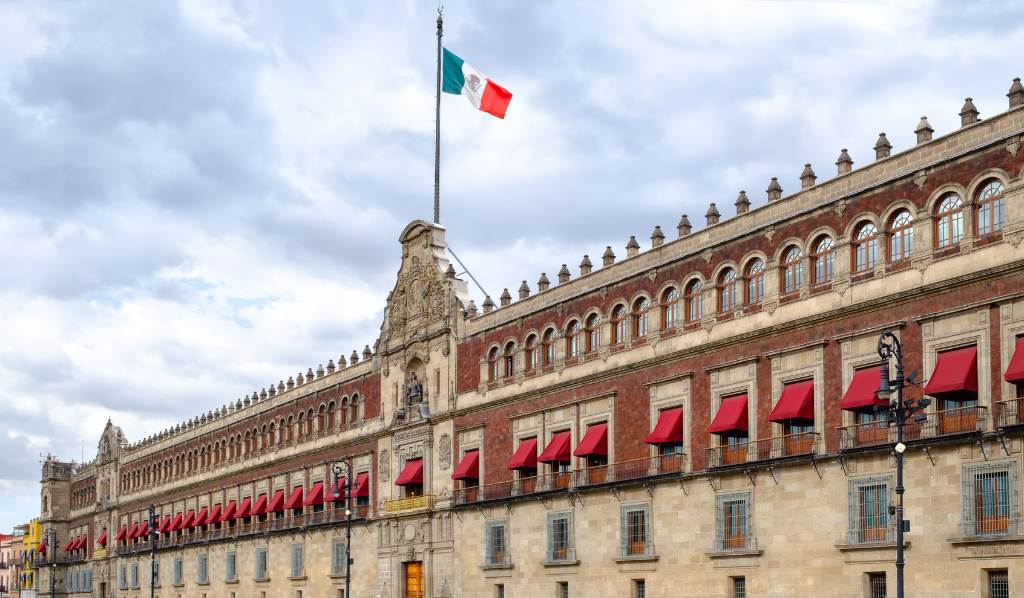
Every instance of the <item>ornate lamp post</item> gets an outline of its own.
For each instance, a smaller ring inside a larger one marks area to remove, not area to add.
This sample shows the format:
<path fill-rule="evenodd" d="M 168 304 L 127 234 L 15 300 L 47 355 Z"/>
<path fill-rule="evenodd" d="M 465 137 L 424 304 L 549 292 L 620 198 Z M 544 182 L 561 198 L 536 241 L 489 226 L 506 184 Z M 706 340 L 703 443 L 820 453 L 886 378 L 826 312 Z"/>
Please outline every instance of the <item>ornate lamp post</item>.
<path fill-rule="evenodd" d="M 338 479 L 344 472 L 345 478 L 345 495 L 344 499 L 346 522 L 345 567 L 344 586 L 344 597 L 350 598 L 351 566 L 352 562 L 350 549 L 351 535 L 351 518 L 352 514 L 351 507 L 352 479 L 350 463 L 343 461 L 332 464 L 332 468 L 334 476 L 333 489 L 333 496 L 336 503 L 339 496 Z"/>
<path fill-rule="evenodd" d="M 43 534 L 46 540 L 50 558 L 49 559 L 51 567 L 50 584 L 50 597 L 55 596 L 56 582 L 56 554 L 58 546 L 57 530 L 52 527 L 48 527 Z"/>
<path fill-rule="evenodd" d="M 159 537 L 158 524 L 158 515 L 157 517 L 155 506 L 151 505 L 149 509 L 150 544 L 151 552 L 151 564 L 150 587 L 150 598 L 154 598 L 155 594 L 155 589 L 157 581 L 157 563 L 156 559 L 157 545 Z"/>
<path fill-rule="evenodd" d="M 904 377 L 903 355 L 899 339 L 890 331 L 885 331 L 880 336 L 878 343 L 878 353 L 881 359 L 880 370 L 881 383 L 877 393 L 879 399 L 889 402 L 889 406 L 880 408 L 887 410 L 889 424 L 896 426 L 897 440 L 895 448 L 897 474 L 895 491 L 897 499 L 895 507 L 890 507 L 890 514 L 896 516 L 896 552 L 897 598 L 904 598 L 904 533 L 909 530 L 909 521 L 904 520 L 903 454 L 907 448 L 904 444 L 904 427 L 908 418 L 913 417 L 916 422 L 926 421 L 926 415 L 921 413 L 930 403 L 930 399 L 925 398 L 915 402 L 904 400 L 904 388 L 912 384 L 918 373 L 912 372 L 909 378 Z M 896 376 L 890 383 L 889 366 L 892 359 L 896 362 Z M 896 400 L 891 400 L 892 390 L 896 390 Z"/>

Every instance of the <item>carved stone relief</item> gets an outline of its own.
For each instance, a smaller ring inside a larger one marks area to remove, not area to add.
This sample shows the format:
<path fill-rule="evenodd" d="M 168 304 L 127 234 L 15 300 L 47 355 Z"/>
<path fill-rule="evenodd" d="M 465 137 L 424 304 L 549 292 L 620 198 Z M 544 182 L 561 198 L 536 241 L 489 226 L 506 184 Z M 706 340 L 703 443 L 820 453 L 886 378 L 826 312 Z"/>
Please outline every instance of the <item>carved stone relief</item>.
<path fill-rule="evenodd" d="M 389 479 L 390 469 L 390 455 L 387 449 L 381 451 L 379 459 L 379 468 L 378 475 L 382 481 L 386 481 Z"/>
<path fill-rule="evenodd" d="M 438 443 L 438 454 L 439 466 L 442 471 L 448 470 L 451 464 L 451 441 L 450 437 L 447 433 L 443 433 L 440 437 Z"/>

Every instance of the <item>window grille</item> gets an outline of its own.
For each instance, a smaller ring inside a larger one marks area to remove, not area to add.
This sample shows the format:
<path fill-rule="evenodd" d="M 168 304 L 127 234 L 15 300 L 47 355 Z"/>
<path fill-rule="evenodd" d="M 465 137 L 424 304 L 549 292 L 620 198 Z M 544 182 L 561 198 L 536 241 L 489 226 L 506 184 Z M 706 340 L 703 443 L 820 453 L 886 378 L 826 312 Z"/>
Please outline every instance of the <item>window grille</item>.
<path fill-rule="evenodd" d="M 153 563 L 151 574 L 153 579 L 153 584 L 159 587 L 160 583 L 159 570 L 160 572 L 159 562 Z M 91 570 L 88 575 L 90 587 L 92 582 L 92 575 Z"/>
<path fill-rule="evenodd" d="M 569 598 L 569 583 L 566 581 L 559 581 L 557 587 L 557 598 Z"/>
<path fill-rule="evenodd" d="M 179 557 L 174 560 L 174 585 L 183 585 L 183 572 L 182 561 Z"/>
<path fill-rule="evenodd" d="M 633 598 L 646 598 L 646 587 L 645 580 L 641 579 L 633 580 Z"/>
<path fill-rule="evenodd" d="M 750 494 L 746 492 L 716 496 L 716 551 L 744 550 L 752 549 L 754 545 L 750 531 L 749 508 Z"/>
<path fill-rule="evenodd" d="M 625 556 L 636 556 L 648 554 L 648 537 L 649 505 L 628 505 L 620 507 L 620 555 Z"/>
<path fill-rule="evenodd" d="M 554 562 L 559 561 L 567 561 L 573 559 L 571 525 L 571 515 L 567 513 L 548 514 L 548 561 Z"/>
<path fill-rule="evenodd" d="M 848 502 L 849 508 L 849 544 L 857 544 L 893 541 L 894 531 L 889 513 L 891 478 L 886 476 L 850 480 Z"/>
<path fill-rule="evenodd" d="M 303 545 L 297 544 L 292 546 L 291 577 L 301 577 L 303 572 L 303 559 L 304 561 Z"/>
<path fill-rule="evenodd" d="M 344 575 L 346 568 L 346 546 L 343 540 L 337 539 L 333 539 L 332 556 L 332 575 Z"/>
<path fill-rule="evenodd" d="M 962 493 L 963 503 L 963 536 L 969 537 L 1010 534 L 1016 533 L 1020 498 L 1018 489 L 1016 464 L 1004 463 L 969 465 L 964 466 Z"/>
<path fill-rule="evenodd" d="M 255 577 L 258 580 L 262 580 L 267 579 L 267 571 L 268 557 L 266 548 L 260 548 L 256 550 Z"/>
<path fill-rule="evenodd" d="M 197 579 L 198 583 L 208 583 L 208 556 L 204 554 L 197 555 Z"/>
<path fill-rule="evenodd" d="M 491 521 L 487 522 L 485 530 L 486 536 L 486 561 L 488 565 L 499 565 L 508 564 L 509 560 L 507 552 L 506 527 L 506 521 Z"/>
<path fill-rule="evenodd" d="M 869 594 L 870 598 L 887 598 L 886 573 L 871 573 L 868 575 L 869 587 Z"/>
<path fill-rule="evenodd" d="M 228 552 L 225 556 L 225 580 L 232 582 L 237 580 L 237 558 L 235 552 Z"/>
<path fill-rule="evenodd" d="M 732 598 L 745 598 L 747 597 L 745 581 L 745 577 L 733 577 L 732 580 Z"/>
<path fill-rule="evenodd" d="M 990 598 L 1009 598 L 1010 594 L 1009 592 L 1008 573 L 1006 570 L 992 570 L 988 572 L 988 594 Z"/>
<path fill-rule="evenodd" d="M 503 584 L 495 584 L 495 598 L 505 598 L 505 589 Z"/>
<path fill-rule="evenodd" d="M 130 568 L 130 572 L 131 588 L 139 588 L 138 571 L 138 565 L 133 563 Z"/>

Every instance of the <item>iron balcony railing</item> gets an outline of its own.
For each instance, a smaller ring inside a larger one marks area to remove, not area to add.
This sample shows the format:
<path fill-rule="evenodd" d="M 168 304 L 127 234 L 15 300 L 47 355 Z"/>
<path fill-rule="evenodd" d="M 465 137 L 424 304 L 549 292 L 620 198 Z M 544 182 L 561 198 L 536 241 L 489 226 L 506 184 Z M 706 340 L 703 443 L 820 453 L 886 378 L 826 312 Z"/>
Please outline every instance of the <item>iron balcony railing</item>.
<path fill-rule="evenodd" d="M 546 553 L 546 562 L 550 564 L 571 563 L 577 560 L 575 547 L 571 546 L 550 546 Z"/>
<path fill-rule="evenodd" d="M 1020 398 L 1015 398 L 996 402 L 996 408 L 997 426 L 1001 428 L 1006 428 L 1015 426 L 1024 425 L 1024 411 L 1022 403 L 1024 399 Z"/>
<path fill-rule="evenodd" d="M 635 558 L 647 558 L 656 556 L 655 545 L 653 542 L 642 540 L 625 540 L 620 547 L 620 558 L 626 559 Z"/>
<path fill-rule="evenodd" d="M 386 512 L 390 513 L 415 509 L 428 509 L 433 507 L 436 497 L 432 494 L 424 494 L 424 495 L 395 499 L 386 500 L 384 506 Z"/>
<path fill-rule="evenodd" d="M 601 484 L 622 483 L 654 477 L 679 473 L 683 471 L 685 463 L 685 454 L 672 454 L 625 461 L 599 466 L 561 472 L 555 472 L 478 486 L 459 488 L 454 491 L 454 504 L 466 504 L 532 494 L 542 492 L 574 489 Z"/>
<path fill-rule="evenodd" d="M 855 529 L 848 530 L 848 542 L 852 545 L 887 543 L 891 543 L 895 542 L 896 531 L 894 524 L 875 527 L 866 526 Z"/>
<path fill-rule="evenodd" d="M 741 552 L 758 550 L 756 540 L 752 535 L 746 534 L 738 534 L 736 535 L 729 535 L 717 537 L 714 544 L 713 552 Z"/>
<path fill-rule="evenodd" d="M 921 413 L 907 421 L 904 427 L 904 441 L 907 442 L 984 431 L 988 418 L 988 409 L 982 406 L 969 406 L 941 411 Z M 840 450 L 848 450 L 857 448 L 892 444 L 896 442 L 897 432 L 894 426 L 890 426 L 886 420 L 838 427 Z"/>
<path fill-rule="evenodd" d="M 511 567 L 511 556 L 508 550 L 502 550 L 500 551 L 494 551 L 487 554 L 485 558 L 485 566 L 490 567 Z"/>
<path fill-rule="evenodd" d="M 961 527 L 962 535 L 966 538 L 975 538 L 1015 536 L 1020 535 L 1021 525 L 1021 517 L 1014 515 L 1002 514 L 995 510 L 989 512 L 983 509 L 979 509 L 970 520 L 962 522 Z"/>
<path fill-rule="evenodd" d="M 767 461 L 775 459 L 816 454 L 820 452 L 820 435 L 815 432 L 806 432 L 722 446 L 707 449 L 707 468 L 714 468 Z"/>

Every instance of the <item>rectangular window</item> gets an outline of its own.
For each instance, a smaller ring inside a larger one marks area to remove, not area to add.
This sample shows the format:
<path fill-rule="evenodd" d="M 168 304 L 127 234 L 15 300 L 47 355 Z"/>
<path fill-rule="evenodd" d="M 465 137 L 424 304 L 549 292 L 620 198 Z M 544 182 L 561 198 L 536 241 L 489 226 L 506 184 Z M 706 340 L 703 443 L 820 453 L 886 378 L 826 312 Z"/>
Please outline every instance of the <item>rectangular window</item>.
<path fill-rule="evenodd" d="M 569 583 L 566 581 L 558 581 L 557 584 L 557 591 L 556 596 L 559 598 L 569 598 Z"/>
<path fill-rule="evenodd" d="M 303 562 L 304 558 L 303 547 L 301 544 L 296 544 L 292 546 L 291 557 L 292 555 L 291 564 L 291 577 L 295 578 L 302 577 L 304 564 Z"/>
<path fill-rule="evenodd" d="M 745 577 L 732 577 L 732 598 L 746 598 L 747 595 L 746 590 Z"/>
<path fill-rule="evenodd" d="M 571 515 L 567 513 L 548 514 L 548 547 L 547 554 L 549 562 L 569 561 L 574 559 L 572 543 Z"/>
<path fill-rule="evenodd" d="M 510 560 L 507 551 L 506 526 L 506 522 L 502 520 L 500 521 L 488 521 L 485 528 L 486 540 L 486 564 L 492 566 L 509 564 Z"/>
<path fill-rule="evenodd" d="M 197 582 L 203 584 L 208 583 L 208 555 L 201 554 L 197 556 Z"/>
<path fill-rule="evenodd" d="M 159 573 L 159 562 L 153 562 L 152 567 L 151 574 L 153 578 L 153 582 L 154 586 L 158 587 L 160 586 Z M 91 583 L 91 573 L 90 571 L 89 580 L 90 585 Z"/>
<path fill-rule="evenodd" d="M 503 584 L 495 584 L 494 589 L 494 598 L 505 598 L 505 589 Z"/>
<path fill-rule="evenodd" d="M 628 505 L 620 507 L 620 555 L 624 557 L 648 555 L 654 553 L 648 541 L 649 515 L 649 504 L 641 505 Z"/>
<path fill-rule="evenodd" d="M 257 548 L 255 555 L 255 579 L 260 580 L 267 580 L 268 553 L 266 548 Z"/>
<path fill-rule="evenodd" d="M 181 558 L 176 558 L 174 561 L 174 569 L 173 573 L 174 581 L 174 585 L 178 586 L 183 585 L 183 563 Z"/>
<path fill-rule="evenodd" d="M 122 565 L 118 570 L 118 585 L 119 589 L 123 590 L 127 589 L 126 576 L 126 566 Z"/>
<path fill-rule="evenodd" d="M 227 552 L 225 556 L 225 580 L 229 582 L 233 582 L 237 580 L 237 558 L 235 552 Z"/>
<path fill-rule="evenodd" d="M 869 598 L 887 598 L 886 573 L 868 573 Z"/>
<path fill-rule="evenodd" d="M 874 477 L 851 480 L 849 484 L 849 543 L 857 544 L 893 541 L 893 531 L 890 527 L 889 513 L 890 497 L 889 493 L 890 477 Z"/>
<path fill-rule="evenodd" d="M 632 581 L 632 598 L 646 598 L 646 584 L 644 579 L 636 579 Z"/>
<path fill-rule="evenodd" d="M 716 547 L 717 551 L 747 550 L 753 547 L 749 523 L 749 506 L 750 494 L 745 492 L 717 496 L 716 531 Z"/>
<path fill-rule="evenodd" d="M 133 563 L 130 568 L 130 572 L 131 588 L 139 588 L 138 567 L 137 563 Z"/>
<path fill-rule="evenodd" d="M 991 570 L 987 572 L 988 582 L 988 594 L 989 598 L 1009 598 L 1008 572 L 1005 570 Z"/>
<path fill-rule="evenodd" d="M 964 467 L 963 486 L 963 508 L 964 535 L 968 537 L 996 535 L 1015 533 L 1018 514 L 1011 499 L 1016 493 L 1016 468 L 1006 463 L 996 464 L 968 465 Z"/>
<path fill-rule="evenodd" d="M 332 575 L 344 575 L 346 568 L 346 546 L 343 540 L 339 539 L 334 539 L 332 542 Z"/>

